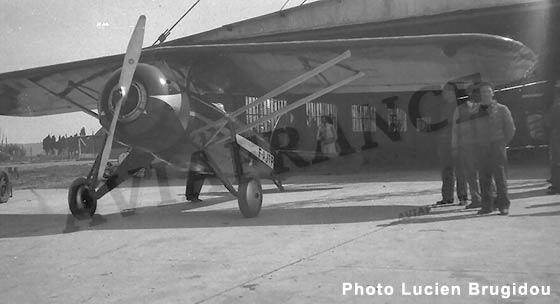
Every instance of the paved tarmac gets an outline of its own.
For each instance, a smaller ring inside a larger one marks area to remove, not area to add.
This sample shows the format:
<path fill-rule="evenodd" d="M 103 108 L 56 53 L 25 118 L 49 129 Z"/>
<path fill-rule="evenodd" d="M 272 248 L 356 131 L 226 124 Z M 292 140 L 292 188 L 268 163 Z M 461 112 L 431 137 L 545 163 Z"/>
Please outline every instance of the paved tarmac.
<path fill-rule="evenodd" d="M 236 200 L 220 186 L 205 186 L 201 204 L 185 203 L 182 186 L 132 188 L 129 183 L 99 200 L 98 215 L 91 220 L 78 222 L 68 215 L 65 189 L 19 190 L 8 203 L 0 205 L 0 303 L 560 303 L 560 196 L 545 195 L 545 168 L 522 168 L 510 170 L 511 209 L 509 216 L 479 216 L 458 206 L 432 209 L 429 214 L 423 214 L 424 206 L 439 200 L 439 176 L 437 171 L 377 171 L 348 175 L 316 175 L 294 176 L 285 182 L 286 192 L 281 193 L 271 184 L 265 184 L 265 202 L 258 218 L 246 219 L 239 214 Z M 414 285 L 433 295 L 413 295 Z M 498 286 L 481 295 L 483 286 Z M 456 295 L 444 295 L 446 289 Z M 530 294 L 538 289 L 539 296 Z"/>

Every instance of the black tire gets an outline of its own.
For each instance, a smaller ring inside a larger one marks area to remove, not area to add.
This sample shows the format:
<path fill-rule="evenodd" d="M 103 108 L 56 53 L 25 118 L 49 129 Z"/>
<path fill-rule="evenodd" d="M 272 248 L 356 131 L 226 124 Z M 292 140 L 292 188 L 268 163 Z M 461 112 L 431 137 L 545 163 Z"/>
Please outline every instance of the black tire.
<path fill-rule="evenodd" d="M 88 182 L 86 178 L 80 177 L 74 181 L 71 185 L 69 189 L 68 196 L 68 200 L 69 208 L 72 214 L 76 219 L 80 220 L 87 219 L 94 215 L 96 210 L 97 205 L 97 201 L 94 189 Z"/>
<path fill-rule="evenodd" d="M 259 213 L 261 209 L 263 196 L 262 191 L 262 187 L 259 179 L 255 177 L 247 177 L 242 180 L 239 187 L 238 194 L 238 202 L 239 208 L 241 212 L 244 217 L 249 218 L 256 217 Z"/>
<path fill-rule="evenodd" d="M 11 187 L 9 175 L 4 171 L 0 171 L 0 203 L 6 203 L 8 200 L 10 196 L 11 192 Z"/>

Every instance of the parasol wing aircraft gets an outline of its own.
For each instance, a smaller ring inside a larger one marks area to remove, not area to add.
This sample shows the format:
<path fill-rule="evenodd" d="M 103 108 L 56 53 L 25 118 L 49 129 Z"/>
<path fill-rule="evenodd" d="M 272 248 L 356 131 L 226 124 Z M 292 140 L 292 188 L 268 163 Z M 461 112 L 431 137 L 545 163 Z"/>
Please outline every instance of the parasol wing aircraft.
<path fill-rule="evenodd" d="M 482 80 L 499 86 L 521 79 L 531 72 L 537 60 L 535 54 L 521 43 L 504 37 L 475 33 L 306 41 L 203 45 L 157 46 L 142 48 L 145 22 L 145 16 L 140 16 L 125 54 L 61 64 L 0 74 L 0 115 L 15 116 L 39 116 L 81 111 L 97 118 L 106 133 L 105 141 L 87 177 L 77 178 L 69 188 L 68 203 L 72 214 L 81 220 L 95 214 L 98 200 L 155 158 L 190 172 L 187 181 L 187 199 L 197 201 L 205 176 L 215 175 L 237 199 L 241 213 L 246 217 L 258 216 L 263 198 L 260 179 L 246 171 L 247 161 L 240 155 L 243 150 L 272 170 L 274 157 L 269 148 L 246 136 L 258 124 L 285 114 L 326 94 L 414 91 L 428 87 L 440 87 L 448 81 L 475 74 Z M 298 100 L 248 124 L 239 119 L 249 108 L 265 103 L 268 99 L 287 94 L 298 96 Z M 208 151 L 208 147 L 226 143 L 230 149 L 235 176 L 239 185 L 237 189 L 223 172 L 223 165 L 214 160 Z M 131 152 L 110 176 L 104 178 L 105 167 L 114 139 L 132 148 Z M 261 96 L 248 106 L 239 102 L 237 96 Z"/>

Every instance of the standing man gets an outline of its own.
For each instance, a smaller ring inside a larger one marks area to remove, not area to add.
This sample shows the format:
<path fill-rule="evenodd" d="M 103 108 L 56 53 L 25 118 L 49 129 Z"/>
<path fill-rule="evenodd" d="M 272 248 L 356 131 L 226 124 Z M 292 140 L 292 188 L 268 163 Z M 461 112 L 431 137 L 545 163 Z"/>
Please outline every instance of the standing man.
<path fill-rule="evenodd" d="M 445 104 L 441 107 L 440 116 L 440 120 L 444 122 L 440 129 L 436 132 L 437 140 L 437 150 L 441 171 L 442 187 L 441 191 L 443 199 L 435 204 L 440 205 L 451 204 L 454 200 L 454 195 L 455 181 L 457 188 L 457 196 L 461 205 L 466 205 L 467 201 L 467 186 L 465 178 L 460 166 L 457 166 L 458 162 L 456 154 L 452 153 L 452 130 L 454 113 L 457 107 L 457 93 L 456 85 L 452 83 L 446 83 L 442 90 L 442 97 Z"/>
<path fill-rule="evenodd" d="M 549 131 L 549 152 L 551 176 L 550 180 L 551 184 L 547 193 L 550 194 L 556 194 L 560 193 L 560 87 L 555 87 L 554 102 L 552 106 L 545 117 L 545 121 Z"/>
<path fill-rule="evenodd" d="M 478 164 L 476 154 L 476 145 L 478 138 L 472 117 L 474 111 L 478 109 L 474 100 L 472 92 L 469 92 L 471 99 L 462 99 L 459 103 L 454 113 L 452 121 L 452 152 L 453 156 L 456 161 L 456 166 L 459 172 L 462 172 L 468 185 L 471 198 L 471 203 L 465 209 L 476 209 L 482 206 L 479 180 L 478 175 Z"/>
<path fill-rule="evenodd" d="M 511 140 L 515 133 L 515 127 L 511 113 L 506 106 L 498 103 L 494 98 L 494 93 L 493 86 L 489 83 L 483 82 L 476 85 L 474 89 L 480 95 L 480 103 L 478 109 L 472 116 L 472 120 L 478 137 L 475 149 L 478 166 L 479 175 L 482 197 L 482 207 L 478 214 L 487 214 L 493 212 L 496 206 L 499 210 L 501 215 L 508 215 L 510 204 L 507 191 L 507 161 L 506 146 Z M 496 187 L 496 199 L 494 203 L 492 192 L 492 179 L 494 179 Z"/>

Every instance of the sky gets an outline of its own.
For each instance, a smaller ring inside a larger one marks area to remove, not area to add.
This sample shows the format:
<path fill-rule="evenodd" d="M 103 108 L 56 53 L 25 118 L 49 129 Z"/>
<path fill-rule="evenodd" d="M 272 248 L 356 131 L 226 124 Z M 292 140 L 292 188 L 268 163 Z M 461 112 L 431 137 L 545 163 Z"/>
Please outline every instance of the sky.
<path fill-rule="evenodd" d="M 147 17 L 144 46 L 150 46 L 164 30 L 171 27 L 196 0 L 43 0 L 0 0 L 0 73 L 123 53 L 138 17 L 143 14 Z M 173 30 L 167 41 L 212 29 L 227 24 L 277 11 L 285 4 L 287 0 L 202 0 Z M 10 143 L 28 143 L 39 142 L 49 134 L 61 135 L 77 133 L 83 125 L 89 134 L 99 129 L 99 121 L 83 113 L 77 113 L 28 118 L 0 116 L 0 135 L 7 136 Z M 303 0 L 289 0 L 285 8 L 293 7 L 301 4 Z M 317 1 L 308 0 L 307 3 Z"/>

